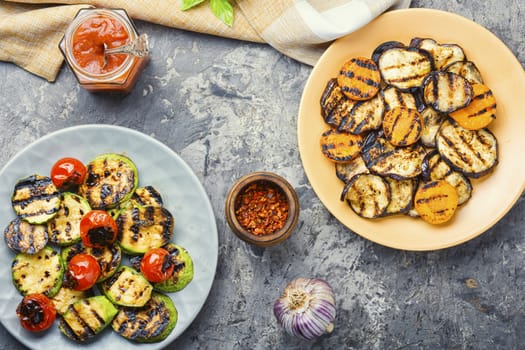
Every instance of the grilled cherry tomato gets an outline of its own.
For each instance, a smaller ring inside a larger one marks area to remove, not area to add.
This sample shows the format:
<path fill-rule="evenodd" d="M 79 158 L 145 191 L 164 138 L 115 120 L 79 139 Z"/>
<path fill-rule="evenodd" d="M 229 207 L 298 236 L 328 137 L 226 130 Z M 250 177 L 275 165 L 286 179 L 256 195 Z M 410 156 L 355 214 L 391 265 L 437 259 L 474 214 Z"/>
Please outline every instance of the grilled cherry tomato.
<path fill-rule="evenodd" d="M 85 246 L 101 248 L 114 243 L 117 237 L 118 227 L 114 219 L 104 210 L 91 210 L 82 217 L 80 224 L 80 233 L 82 241 Z"/>
<path fill-rule="evenodd" d="M 69 261 L 68 265 L 67 280 L 69 285 L 75 290 L 82 291 L 90 289 L 96 282 L 100 275 L 101 271 L 100 267 L 96 259 L 92 256 L 88 254 L 77 254 Z"/>
<path fill-rule="evenodd" d="M 53 324 L 56 317 L 56 310 L 53 301 L 43 294 L 37 293 L 26 295 L 16 308 L 16 313 L 20 320 L 22 327 L 27 330 L 37 332 L 48 329 Z"/>
<path fill-rule="evenodd" d="M 154 248 L 145 253 L 141 261 L 140 266 L 140 270 L 144 277 L 149 281 L 154 283 L 157 282 L 161 282 L 167 280 L 173 273 L 174 269 L 174 265 L 173 260 L 170 254 L 166 249 L 160 248 Z"/>
<path fill-rule="evenodd" d="M 85 166 L 82 162 L 77 159 L 69 157 L 67 157 L 58 160 L 53 166 L 51 170 L 51 178 L 55 186 L 60 189 L 66 189 L 80 185 L 84 180 L 87 171 Z"/>

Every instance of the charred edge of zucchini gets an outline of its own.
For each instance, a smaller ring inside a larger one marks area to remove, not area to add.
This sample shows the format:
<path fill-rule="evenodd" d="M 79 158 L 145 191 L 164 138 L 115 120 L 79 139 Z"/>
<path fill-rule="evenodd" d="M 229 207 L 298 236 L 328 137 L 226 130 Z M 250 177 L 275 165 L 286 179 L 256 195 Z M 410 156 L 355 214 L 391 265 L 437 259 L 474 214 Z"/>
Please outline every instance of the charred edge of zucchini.
<path fill-rule="evenodd" d="M 19 253 L 34 254 L 45 248 L 48 242 L 48 233 L 46 225 L 40 224 L 31 224 L 17 217 L 11 221 L 4 231 L 4 236 L 7 246 L 12 250 Z"/>

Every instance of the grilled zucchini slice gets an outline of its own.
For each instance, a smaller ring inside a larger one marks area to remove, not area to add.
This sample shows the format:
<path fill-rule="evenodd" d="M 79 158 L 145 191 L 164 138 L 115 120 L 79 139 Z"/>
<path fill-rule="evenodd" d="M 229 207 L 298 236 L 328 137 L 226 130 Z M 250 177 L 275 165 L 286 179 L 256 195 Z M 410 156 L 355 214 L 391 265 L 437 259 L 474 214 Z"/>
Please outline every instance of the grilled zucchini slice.
<path fill-rule="evenodd" d="M 113 329 L 116 333 L 125 338 L 134 341 L 142 343 L 148 343 L 159 342 L 167 338 L 174 328 L 178 319 L 178 312 L 170 297 L 160 293 L 153 293 L 147 304 L 139 308 L 121 308 L 111 323 Z"/>
<path fill-rule="evenodd" d="M 104 248 L 91 247 L 87 247 L 80 241 L 73 245 L 63 248 L 61 252 L 61 256 L 66 266 L 73 257 L 78 254 L 87 254 L 93 256 L 98 262 L 101 271 L 97 282 L 101 282 L 112 276 L 118 268 L 122 260 L 122 255 L 121 248 L 115 244 L 102 247 Z"/>
<path fill-rule="evenodd" d="M 76 194 L 68 192 L 64 192 L 61 196 L 61 203 L 57 214 L 47 223 L 47 227 L 49 234 L 49 241 L 58 245 L 70 245 L 80 240 L 80 222 L 85 213 L 89 212 L 91 209 L 86 199 Z"/>
<path fill-rule="evenodd" d="M 475 131 L 465 129 L 456 124 L 448 118 L 441 126 L 436 138 L 437 149 L 441 156 L 454 170 L 458 171 L 471 178 L 478 178 L 491 172 L 498 163 L 498 143 L 496 137 L 487 129 L 473 130 Z"/>
<path fill-rule="evenodd" d="M 389 185 L 391 196 L 390 201 L 385 211 L 385 215 L 406 214 L 412 207 L 413 200 L 418 184 L 418 178 L 413 178 L 402 180 L 396 180 L 392 178 L 387 177 L 385 178 Z"/>
<path fill-rule="evenodd" d="M 363 144 L 363 138 L 362 136 L 343 131 L 339 131 L 334 129 L 330 129 L 321 134 L 320 145 L 322 154 L 330 160 L 336 162 L 349 162 L 358 155 Z"/>
<path fill-rule="evenodd" d="M 16 254 L 11 266 L 13 282 L 16 288 L 22 295 L 26 295 L 36 293 L 41 293 L 51 298 L 58 292 L 61 286 L 64 273 L 64 265 L 59 253 L 49 246 L 47 246 L 35 254 L 31 255 L 23 253 Z"/>
<path fill-rule="evenodd" d="M 183 289 L 193 280 L 194 272 L 194 268 L 193 261 L 188 251 L 184 247 L 171 243 L 169 243 L 163 247 L 173 256 L 175 266 L 173 274 L 166 281 L 153 283 L 154 288 L 160 291 L 169 293 L 173 292 L 177 292 Z"/>
<path fill-rule="evenodd" d="M 461 61 L 465 60 L 466 56 L 463 50 L 459 45 L 455 44 L 443 44 L 439 43 L 435 40 L 430 38 L 413 38 L 408 46 L 412 47 L 416 47 L 424 50 L 428 52 L 432 55 L 436 69 L 439 70 L 448 65 L 452 63 L 457 61 Z"/>
<path fill-rule="evenodd" d="M 103 295 L 99 295 L 80 300 L 70 305 L 67 310 L 60 319 L 59 324 L 59 328 L 61 332 L 71 339 L 78 342 L 84 342 L 100 333 L 105 328 L 109 325 L 119 310 Z"/>
<path fill-rule="evenodd" d="M 421 143 L 425 146 L 431 148 L 436 148 L 435 138 L 438 131 L 440 127 L 442 122 L 446 119 L 446 114 L 440 113 L 429 107 L 426 107 L 421 113 L 423 120 L 423 128 L 420 139 Z"/>
<path fill-rule="evenodd" d="M 432 58 L 428 52 L 415 48 L 395 47 L 386 50 L 381 54 L 378 60 L 378 64 L 381 75 L 386 84 L 391 85 L 401 90 L 406 91 L 415 88 L 420 87 L 425 79 L 432 71 L 434 67 Z"/>
<path fill-rule="evenodd" d="M 455 120 L 457 124 L 466 129 L 473 130 L 478 130 L 487 127 L 496 117 L 496 100 L 491 90 L 486 86 L 482 84 L 472 84 L 473 92 L 473 97 L 471 103 L 465 107 L 449 114 L 450 117 Z"/>
<path fill-rule="evenodd" d="M 58 314 L 61 315 L 65 314 L 69 306 L 75 302 L 93 296 L 93 290 L 91 289 L 84 291 L 80 291 L 72 289 L 62 285 L 62 286 L 56 295 L 51 299 L 53 303 Z"/>
<path fill-rule="evenodd" d="M 156 206 L 161 207 L 163 206 L 163 202 L 161 194 L 151 185 L 137 188 L 132 197 L 131 200 L 133 203 L 142 206 Z"/>
<path fill-rule="evenodd" d="M 400 90 L 393 86 L 389 86 L 381 90 L 381 94 L 383 97 L 385 108 L 384 106 L 385 113 L 392 109 L 396 107 L 402 107 L 414 109 L 417 109 L 416 99 L 412 93 Z"/>
<path fill-rule="evenodd" d="M 385 114 L 382 124 L 385 138 L 395 146 L 406 146 L 411 145 L 417 142 L 421 135 L 423 127 L 423 119 L 420 113 L 415 109 L 403 107 L 395 107 Z"/>
<path fill-rule="evenodd" d="M 79 194 L 87 199 L 92 209 L 107 209 L 116 207 L 119 204 L 131 198 L 138 184 L 138 174 L 136 166 L 131 159 L 123 155 L 109 153 L 98 156 L 87 164 L 87 173 L 84 181 L 79 188 Z"/>
<path fill-rule="evenodd" d="M 453 216 L 457 208 L 458 202 L 458 196 L 454 187 L 444 180 L 438 180 L 425 183 L 417 189 L 414 199 L 414 207 L 422 219 L 431 224 L 441 224 L 450 220 Z"/>
<path fill-rule="evenodd" d="M 364 101 L 357 101 L 352 108 L 351 112 L 347 116 L 342 118 L 338 131 L 346 131 L 355 134 L 361 134 L 368 131 L 378 129 L 381 127 L 384 111 L 384 103 L 381 94 L 378 94 L 371 99 Z"/>
<path fill-rule="evenodd" d="M 60 193 L 53 183 L 50 177 L 34 174 L 17 181 L 12 196 L 12 205 L 15 212 L 19 217 L 33 224 L 40 224 L 46 222 L 58 213 L 60 202 Z"/>
<path fill-rule="evenodd" d="M 352 177 L 358 174 L 365 173 L 370 173 L 360 154 L 358 156 L 348 163 L 335 163 L 336 175 L 339 179 L 345 183 L 349 182 Z"/>
<path fill-rule="evenodd" d="M 464 78 L 457 74 L 449 72 L 434 71 L 426 78 L 423 87 L 423 95 L 425 103 L 437 111 L 444 113 L 450 113 L 465 107 L 471 102 L 473 95 L 472 85 Z"/>
<path fill-rule="evenodd" d="M 121 212 L 116 221 L 118 226 L 118 240 L 121 247 L 124 252 L 131 255 L 143 254 L 151 249 L 160 247 L 166 244 L 170 241 L 173 234 L 174 224 L 174 219 L 171 213 L 163 207 L 147 206 L 144 207 L 136 206 L 129 209 L 126 209 Z"/>
<path fill-rule="evenodd" d="M 455 73 L 463 77 L 468 81 L 473 84 L 478 83 L 483 85 L 483 79 L 481 74 L 476 65 L 471 61 L 463 60 L 465 61 L 458 61 L 451 63 L 447 66 L 442 69 L 445 71 Z"/>
<path fill-rule="evenodd" d="M 372 174 L 358 174 L 351 179 L 344 188 L 341 197 L 341 199 L 346 201 L 353 211 L 358 215 L 364 218 L 378 218 L 384 216 L 385 213 L 391 198 L 391 194 L 389 184 L 383 177 Z"/>
<path fill-rule="evenodd" d="M 458 195 L 458 206 L 459 206 L 465 203 L 471 198 L 472 192 L 472 186 L 470 181 L 466 176 L 459 172 L 452 170 L 448 164 L 444 161 L 436 150 L 427 154 L 423 162 L 423 177 L 426 181 L 439 180 L 444 180 L 454 186 Z"/>
<path fill-rule="evenodd" d="M 113 303 L 120 306 L 133 307 L 142 307 L 149 301 L 153 288 L 149 281 L 137 271 L 128 266 L 121 265 L 115 274 L 101 284 L 102 290 L 105 296 Z"/>
<path fill-rule="evenodd" d="M 381 83 L 381 76 L 378 68 L 375 62 L 371 59 L 364 57 L 353 57 L 344 63 L 339 72 L 337 79 L 338 84 L 341 88 L 342 92 L 350 99 L 358 101 L 372 99 L 379 91 Z"/>
<path fill-rule="evenodd" d="M 9 248 L 16 252 L 30 254 L 34 254 L 40 251 L 47 245 L 48 239 L 48 234 L 46 225 L 29 224 L 27 221 L 21 220 L 18 216 L 9 223 L 4 232 L 5 241 Z"/>

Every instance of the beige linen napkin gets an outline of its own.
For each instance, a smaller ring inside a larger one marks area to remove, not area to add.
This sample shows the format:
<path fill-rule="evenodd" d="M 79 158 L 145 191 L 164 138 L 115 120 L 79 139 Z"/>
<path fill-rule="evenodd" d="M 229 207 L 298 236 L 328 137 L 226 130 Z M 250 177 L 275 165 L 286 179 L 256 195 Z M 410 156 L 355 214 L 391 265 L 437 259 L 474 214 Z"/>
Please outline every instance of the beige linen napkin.
<path fill-rule="evenodd" d="M 12 62 L 32 73 L 51 81 L 55 80 L 63 60 L 58 44 L 65 30 L 79 9 L 87 7 L 125 8 L 132 18 L 175 28 L 253 42 L 265 42 L 287 55 L 301 62 L 312 65 L 315 63 L 330 42 L 361 27 L 386 10 L 398 7 L 408 7 L 411 1 L 388 0 L 229 0 L 234 6 L 235 15 L 233 26 L 229 27 L 216 18 L 209 8 L 207 1 L 196 7 L 187 11 L 180 10 L 180 0 L 154 0 L 142 1 L 120 0 L 10 0 L 0 2 L 0 60 Z"/>

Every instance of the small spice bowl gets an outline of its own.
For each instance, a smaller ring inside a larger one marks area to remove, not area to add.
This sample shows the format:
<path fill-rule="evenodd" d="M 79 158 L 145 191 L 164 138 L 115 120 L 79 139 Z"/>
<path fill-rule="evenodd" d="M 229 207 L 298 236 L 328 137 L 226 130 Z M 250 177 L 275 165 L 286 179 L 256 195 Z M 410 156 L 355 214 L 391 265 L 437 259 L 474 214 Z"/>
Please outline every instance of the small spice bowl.
<path fill-rule="evenodd" d="M 232 231 L 241 239 L 246 242 L 257 246 L 266 247 L 277 244 L 288 238 L 295 228 L 299 217 L 300 206 L 297 194 L 293 187 L 282 177 L 274 173 L 268 172 L 255 172 L 246 175 L 237 180 L 231 188 L 226 197 L 225 212 L 227 221 Z"/>

